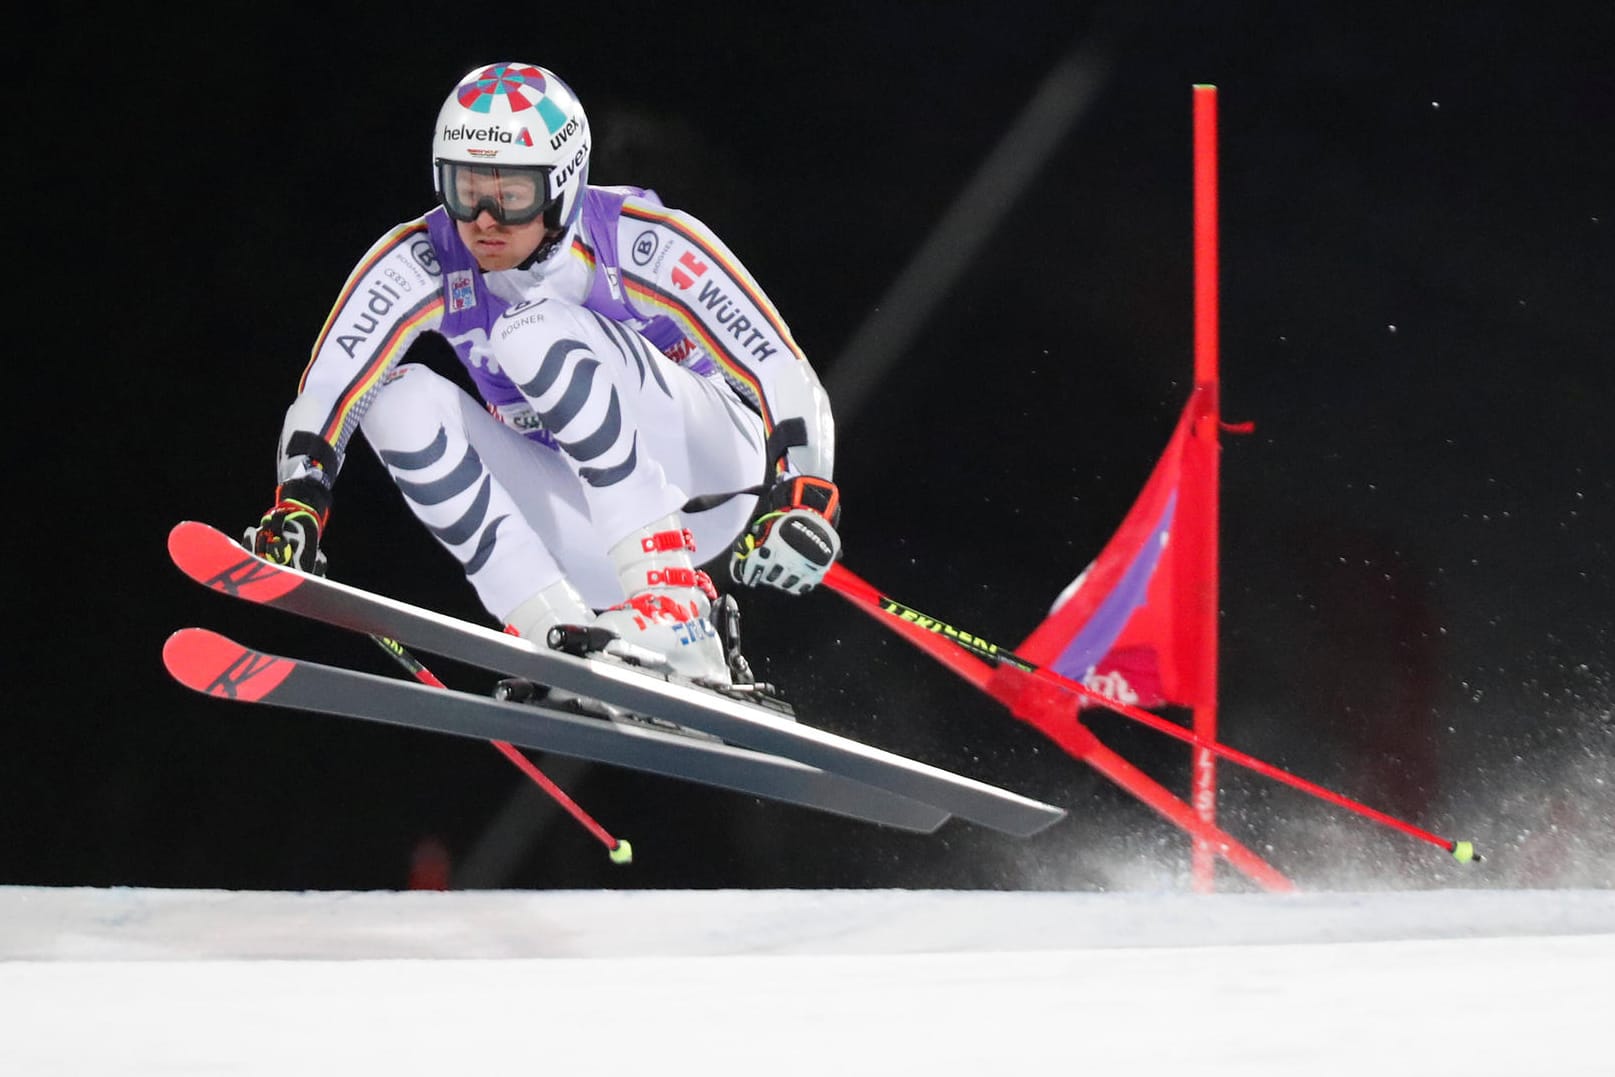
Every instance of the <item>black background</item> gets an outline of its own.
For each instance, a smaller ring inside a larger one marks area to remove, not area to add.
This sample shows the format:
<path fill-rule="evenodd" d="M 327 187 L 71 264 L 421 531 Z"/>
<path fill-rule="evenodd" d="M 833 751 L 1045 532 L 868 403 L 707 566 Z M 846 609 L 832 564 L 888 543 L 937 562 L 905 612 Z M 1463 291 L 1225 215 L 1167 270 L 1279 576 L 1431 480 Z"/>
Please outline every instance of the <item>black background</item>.
<path fill-rule="evenodd" d="M 597 132 L 592 181 L 646 185 L 714 227 L 767 289 L 835 396 L 838 355 L 1060 58 L 1084 47 L 1099 76 L 1097 94 L 869 399 L 840 422 L 846 564 L 890 594 L 985 637 L 1013 646 L 1110 535 L 1147 475 L 1187 394 L 1191 369 L 1191 85 L 1220 86 L 1224 417 L 1257 424 L 1223 451 L 1222 731 L 1229 743 L 1446 836 L 1474 838 L 1491 858 L 1465 872 L 1430 847 L 1225 765 L 1224 825 L 1304 886 L 1610 885 L 1614 604 L 1608 408 L 1615 386 L 1613 18 L 1609 4 L 1315 5 L 875 5 L 780 12 L 651 3 L 570 10 L 403 8 L 221 25 L 48 17 L 20 51 L 9 231 L 17 299 L 11 357 L 10 618 L 0 883 L 273 888 L 400 887 L 424 843 L 441 843 L 463 885 L 1119 888 L 1184 884 L 1186 842 L 1169 826 L 834 596 L 744 596 L 749 654 L 815 724 L 1070 807 L 1071 818 L 1035 840 L 1014 841 L 959 823 L 921 839 L 631 772 L 542 760 L 607 828 L 635 842 L 637 864 L 620 869 L 485 744 L 203 700 L 167 679 L 158 652 L 173 629 L 199 623 L 269 649 L 388 674 L 389 661 L 367 641 L 202 592 L 169 566 L 163 537 L 180 518 L 243 529 L 269 504 L 275 437 L 311 344 L 347 272 L 383 230 L 430 208 L 430 127 L 441 100 L 471 66 L 508 58 L 552 67 L 580 93 Z M 369 453 L 357 447 L 341 480 L 327 547 L 336 577 L 462 616 L 484 619 L 453 562 L 420 533 Z M 1181 794 L 1188 753 L 1159 735 L 1101 715 L 1091 723 L 1105 741 Z M 423 656 L 450 683 L 481 690 L 492 678 Z"/>

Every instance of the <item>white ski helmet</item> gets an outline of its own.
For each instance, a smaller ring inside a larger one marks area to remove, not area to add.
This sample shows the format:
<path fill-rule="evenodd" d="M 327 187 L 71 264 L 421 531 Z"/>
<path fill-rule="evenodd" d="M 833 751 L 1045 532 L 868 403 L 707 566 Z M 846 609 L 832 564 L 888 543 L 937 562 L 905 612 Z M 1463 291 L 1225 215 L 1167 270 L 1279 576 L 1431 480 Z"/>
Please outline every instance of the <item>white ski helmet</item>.
<path fill-rule="evenodd" d="M 542 215 L 551 232 L 568 229 L 580 210 L 588 169 L 591 137 L 583 108 L 570 88 L 550 71 L 533 65 L 504 62 L 477 67 L 465 75 L 440 109 L 433 141 L 434 188 L 449 214 L 458 220 L 473 221 L 484 208 L 504 224 L 524 224 Z M 482 183 L 474 204 L 464 198 L 456 179 L 468 174 L 524 181 L 518 185 L 531 195 L 490 197 Z"/>

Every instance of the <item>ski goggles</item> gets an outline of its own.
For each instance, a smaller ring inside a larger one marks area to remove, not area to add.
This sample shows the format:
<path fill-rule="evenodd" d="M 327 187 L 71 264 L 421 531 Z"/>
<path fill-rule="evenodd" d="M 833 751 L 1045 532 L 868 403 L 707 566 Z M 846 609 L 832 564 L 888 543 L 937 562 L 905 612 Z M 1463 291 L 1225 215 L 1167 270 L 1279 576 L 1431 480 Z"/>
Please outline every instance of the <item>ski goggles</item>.
<path fill-rule="evenodd" d="M 547 166 L 497 166 L 439 160 L 438 165 L 438 186 L 443 205 L 452 218 L 466 222 L 474 221 L 485 210 L 500 224 L 516 226 L 527 224 L 539 217 L 558 200 L 559 195 L 551 195 L 548 189 L 550 170 Z"/>

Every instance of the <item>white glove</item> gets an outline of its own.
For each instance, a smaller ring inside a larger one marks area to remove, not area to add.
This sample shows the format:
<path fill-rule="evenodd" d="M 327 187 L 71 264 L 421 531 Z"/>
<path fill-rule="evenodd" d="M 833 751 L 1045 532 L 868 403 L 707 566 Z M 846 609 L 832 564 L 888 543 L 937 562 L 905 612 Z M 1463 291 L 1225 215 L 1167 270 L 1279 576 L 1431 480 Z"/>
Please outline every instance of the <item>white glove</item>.
<path fill-rule="evenodd" d="M 771 586 L 795 594 L 805 593 L 819 584 L 842 550 L 836 527 L 840 512 L 839 491 L 832 481 L 809 476 L 798 476 L 775 483 L 759 498 L 758 515 L 734 544 L 730 565 L 731 578 L 746 586 Z"/>

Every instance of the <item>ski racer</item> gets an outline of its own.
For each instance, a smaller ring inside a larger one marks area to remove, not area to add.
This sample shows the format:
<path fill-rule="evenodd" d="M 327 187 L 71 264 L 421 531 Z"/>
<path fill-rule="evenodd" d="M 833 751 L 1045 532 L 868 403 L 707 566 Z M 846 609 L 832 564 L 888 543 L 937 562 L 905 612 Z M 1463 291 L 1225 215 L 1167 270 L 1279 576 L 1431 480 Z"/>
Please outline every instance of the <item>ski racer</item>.
<path fill-rule="evenodd" d="M 336 480 L 355 432 L 362 432 L 420 522 L 459 563 L 488 613 L 520 636 L 541 641 L 554 624 L 593 624 L 660 655 L 682 676 L 727 685 L 731 676 L 710 615 L 718 591 L 701 566 L 725 557 L 732 581 L 802 593 L 818 583 L 840 552 L 832 413 L 820 382 L 773 305 L 731 251 L 695 216 L 664 206 L 652 189 L 587 184 L 593 131 L 576 96 L 553 72 L 525 63 L 494 63 L 466 73 L 438 112 L 431 152 L 437 208 L 385 232 L 353 269 L 314 346 L 279 436 L 275 501 L 246 538 L 254 552 L 275 562 L 317 572 Z M 439 333 L 454 348 L 481 400 L 423 364 L 401 361 L 422 333 Z"/>

